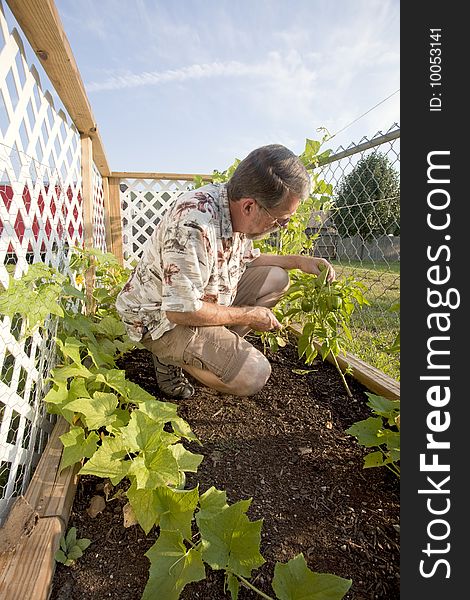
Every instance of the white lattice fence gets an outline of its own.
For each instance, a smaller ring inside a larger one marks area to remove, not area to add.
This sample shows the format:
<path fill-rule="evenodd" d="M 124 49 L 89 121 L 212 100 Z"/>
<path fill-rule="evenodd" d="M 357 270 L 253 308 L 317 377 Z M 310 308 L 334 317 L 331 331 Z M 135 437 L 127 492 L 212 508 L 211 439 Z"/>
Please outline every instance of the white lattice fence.
<path fill-rule="evenodd" d="M 38 70 L 27 62 L 23 43 L 16 29 L 10 31 L 0 2 L 0 284 L 8 286 L 9 274 L 18 278 L 27 271 L 29 264 L 39 262 L 54 266 L 65 272 L 72 246 L 83 247 L 84 236 L 80 137 L 78 131 L 64 111 L 55 108 L 51 92 L 43 90 Z M 44 382 L 54 364 L 56 320 L 50 320 L 33 335 L 26 338 L 21 318 L 0 317 L 0 524 L 6 515 L 12 498 L 24 492 L 53 427 L 54 416 L 47 414 L 42 399 L 47 391 Z M 93 244 L 106 252 L 102 177 L 93 164 Z"/>
<path fill-rule="evenodd" d="M 104 202 L 103 183 L 102 178 L 95 164 L 93 164 L 93 246 L 105 252 L 107 251 L 106 240 L 105 213 Z"/>
<path fill-rule="evenodd" d="M 134 262 L 140 257 L 143 246 L 150 237 L 156 225 L 171 202 L 178 196 L 192 186 L 193 181 L 181 180 L 137 179 L 122 179 L 120 183 L 120 193 L 122 213 L 124 262 L 127 267 L 132 267 Z"/>

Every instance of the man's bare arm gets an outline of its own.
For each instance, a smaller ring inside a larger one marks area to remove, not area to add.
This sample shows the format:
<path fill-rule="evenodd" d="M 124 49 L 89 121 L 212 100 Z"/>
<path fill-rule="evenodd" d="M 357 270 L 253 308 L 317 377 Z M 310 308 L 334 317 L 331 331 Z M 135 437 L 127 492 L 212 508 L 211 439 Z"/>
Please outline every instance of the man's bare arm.
<path fill-rule="evenodd" d="M 195 326 L 226 326 L 228 327 L 238 325 L 247 326 L 257 331 L 266 331 L 279 328 L 280 324 L 272 312 L 267 308 L 258 306 L 252 307 L 227 307 L 212 303 L 204 302 L 200 310 L 191 312 L 185 312 L 167 311 L 166 315 L 169 321 L 178 325 Z"/>
<path fill-rule="evenodd" d="M 306 273 L 319 275 L 323 267 L 328 268 L 328 281 L 332 282 L 335 278 L 335 272 L 333 267 L 327 260 L 322 258 L 304 255 L 287 255 L 261 254 L 256 259 L 249 263 L 248 268 L 258 266 L 278 266 L 286 270 L 299 269 Z"/>

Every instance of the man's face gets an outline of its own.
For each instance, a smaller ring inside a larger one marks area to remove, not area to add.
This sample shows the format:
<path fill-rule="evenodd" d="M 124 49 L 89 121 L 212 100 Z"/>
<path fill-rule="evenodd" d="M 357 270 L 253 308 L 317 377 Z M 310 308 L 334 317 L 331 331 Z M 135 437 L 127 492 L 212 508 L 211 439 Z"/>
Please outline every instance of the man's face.
<path fill-rule="evenodd" d="M 300 201 L 299 197 L 289 197 L 283 204 L 271 209 L 265 207 L 257 201 L 253 200 L 255 208 L 252 212 L 252 221 L 250 224 L 251 231 L 246 232 L 246 238 L 253 240 L 258 240 L 266 237 L 283 227 L 286 227 L 290 219 L 298 208 Z"/>

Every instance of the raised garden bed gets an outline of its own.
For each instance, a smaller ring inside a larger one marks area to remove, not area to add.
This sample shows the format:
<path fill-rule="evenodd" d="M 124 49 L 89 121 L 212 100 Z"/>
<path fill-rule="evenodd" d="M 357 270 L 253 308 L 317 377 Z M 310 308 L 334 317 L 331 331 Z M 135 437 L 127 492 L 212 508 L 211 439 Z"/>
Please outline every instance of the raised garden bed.
<path fill-rule="evenodd" d="M 399 599 L 399 480 L 385 468 L 363 469 L 363 458 L 366 452 L 345 430 L 355 422 L 371 415 L 366 403 L 366 388 L 355 379 L 347 377 L 354 398 L 348 398 L 335 367 L 316 358 L 308 375 L 294 374 L 292 369 L 306 369 L 293 344 L 268 356 L 273 366 L 272 376 L 263 390 L 251 398 L 226 396 L 197 385 L 196 396 L 179 404 L 180 415 L 187 420 L 203 445 L 186 444 L 189 450 L 205 455 L 197 474 L 187 478 L 187 488 L 199 484 L 201 493 L 212 486 L 226 490 L 229 503 L 253 497 L 248 514 L 251 519 L 263 519 L 261 552 L 266 560 L 251 581 L 268 596 L 274 596 L 270 585 L 275 561 L 286 562 L 302 551 L 312 571 L 336 574 L 353 580 L 345 600 Z M 154 528 L 146 538 L 140 526 L 124 527 L 122 509 L 126 499 L 109 500 L 103 512 L 92 518 L 86 511 L 94 494 L 104 496 L 103 481 L 91 476 L 81 476 L 68 525 L 77 527 L 79 537 L 89 538 L 93 543 L 71 568 L 57 564 L 50 600 L 81 600 L 100 599 L 139 600 L 147 582 L 149 562 L 144 555 L 159 534 Z M 147 351 L 134 350 L 122 363 L 128 378 L 158 397 L 151 358 Z M 231 597 L 224 590 L 222 573 L 208 570 L 207 580 L 188 585 L 180 596 L 184 600 L 217 600 Z M 239 596 L 241 600 L 261 597 L 242 587 Z"/>

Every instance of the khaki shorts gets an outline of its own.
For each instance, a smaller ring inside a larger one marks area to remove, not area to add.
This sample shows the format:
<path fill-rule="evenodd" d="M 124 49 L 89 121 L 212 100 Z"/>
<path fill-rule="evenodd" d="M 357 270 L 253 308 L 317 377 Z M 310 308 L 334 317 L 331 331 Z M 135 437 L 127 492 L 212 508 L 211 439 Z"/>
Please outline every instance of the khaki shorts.
<path fill-rule="evenodd" d="M 147 333 L 140 342 L 164 364 L 171 364 L 183 367 L 186 365 L 211 371 L 225 384 L 230 383 L 241 370 L 247 359 L 253 356 L 254 347 L 238 334 L 223 326 L 210 326 L 198 327 L 177 325 L 155 341 Z M 233 306 L 255 306 L 258 297 L 258 293 L 267 277 L 271 267 L 249 267 L 245 271 L 240 281 Z"/>

